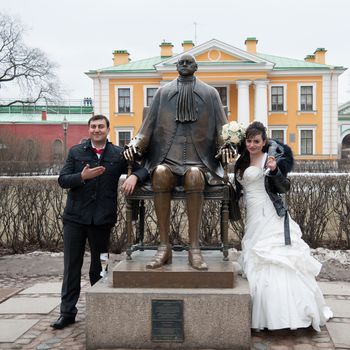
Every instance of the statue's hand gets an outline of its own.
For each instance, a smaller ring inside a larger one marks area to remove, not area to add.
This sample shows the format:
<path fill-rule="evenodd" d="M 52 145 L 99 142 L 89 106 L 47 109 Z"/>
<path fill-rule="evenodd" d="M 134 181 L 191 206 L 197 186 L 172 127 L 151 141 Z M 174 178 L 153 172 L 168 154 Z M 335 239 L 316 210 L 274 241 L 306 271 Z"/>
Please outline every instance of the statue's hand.
<path fill-rule="evenodd" d="M 141 157 L 141 153 L 139 151 L 137 146 L 133 145 L 126 145 L 123 154 L 124 158 L 128 161 L 132 161 L 131 162 L 135 160 L 135 158 L 139 158 Z"/>
<path fill-rule="evenodd" d="M 228 144 L 225 144 L 221 147 L 217 156 L 215 157 L 219 158 L 223 165 L 226 165 L 233 162 L 236 154 L 236 152 L 232 145 L 230 143 L 226 143 Z"/>

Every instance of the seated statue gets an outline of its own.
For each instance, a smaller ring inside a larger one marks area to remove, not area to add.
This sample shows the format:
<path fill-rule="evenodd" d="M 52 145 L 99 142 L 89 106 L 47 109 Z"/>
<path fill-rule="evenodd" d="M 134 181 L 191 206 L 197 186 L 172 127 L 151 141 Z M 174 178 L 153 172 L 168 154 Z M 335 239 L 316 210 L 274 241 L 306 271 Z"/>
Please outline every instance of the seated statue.
<path fill-rule="evenodd" d="M 203 208 L 204 196 L 203 192 L 206 184 L 211 185 L 222 184 L 223 168 L 218 158 L 224 163 L 232 162 L 233 153 L 230 149 L 220 146 L 220 141 L 222 126 L 228 122 L 217 90 L 196 78 L 194 74 L 198 67 L 195 59 L 192 55 L 184 54 L 179 59 L 176 66 L 179 76 L 174 80 L 160 88 L 155 95 L 148 114 L 145 118 L 137 135 L 126 147 L 124 155 L 129 161 L 138 156 L 143 159 L 145 168 L 149 170 L 154 194 L 154 204 L 158 223 L 160 238 L 160 244 L 155 255 L 145 266 L 151 270 L 172 262 L 172 249 L 169 243 L 171 193 L 175 186 L 183 186 L 185 191 L 190 245 L 188 255 L 190 265 L 197 270 L 207 270 L 208 266 L 203 259 L 199 244 L 200 227 Z"/>

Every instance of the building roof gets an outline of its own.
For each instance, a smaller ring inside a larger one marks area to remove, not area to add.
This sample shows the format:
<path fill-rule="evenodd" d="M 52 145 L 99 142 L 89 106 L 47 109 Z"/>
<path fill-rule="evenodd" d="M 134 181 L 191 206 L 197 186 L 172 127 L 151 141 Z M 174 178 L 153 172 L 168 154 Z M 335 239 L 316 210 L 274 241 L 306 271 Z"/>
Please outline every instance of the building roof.
<path fill-rule="evenodd" d="M 86 124 L 93 112 L 93 106 L 78 106 L 36 105 L 18 105 L 5 106 L 0 106 L 0 123 L 31 123 L 54 124 L 58 124 L 62 123 L 64 118 L 70 123 L 75 124 Z M 42 112 L 46 110 L 46 120 L 42 120 Z"/>
<path fill-rule="evenodd" d="M 229 61 L 231 60 L 205 61 L 200 61 L 197 63 L 201 66 L 232 66 L 230 67 L 246 65 L 248 67 L 263 61 L 266 63 L 272 63 L 272 71 L 276 71 L 302 69 L 323 69 L 338 68 L 343 69 L 343 67 L 335 67 L 330 65 L 311 62 L 308 62 L 302 59 L 295 59 L 260 53 L 253 54 L 227 44 L 215 39 L 209 41 L 194 47 L 190 50 L 186 52 L 195 56 L 211 49 L 221 50 L 236 57 L 241 57 L 241 60 Z M 171 57 L 164 57 L 158 56 L 129 62 L 125 64 L 112 66 L 99 69 L 91 70 L 85 74 L 93 74 L 102 73 L 106 74 L 111 73 L 146 73 L 157 72 L 160 66 L 172 66 L 178 55 L 176 53 Z"/>
<path fill-rule="evenodd" d="M 116 73 L 133 72 L 137 73 L 148 72 L 156 72 L 155 65 L 169 58 L 167 57 L 156 56 L 154 57 L 148 58 L 135 61 L 130 61 L 129 63 L 108 67 L 94 70 L 90 70 L 87 74 L 92 73 L 96 73 L 100 72 L 107 73 Z"/>
<path fill-rule="evenodd" d="M 265 54 L 261 53 L 257 53 L 256 55 L 271 62 L 275 64 L 273 69 L 276 70 L 300 69 L 306 69 L 310 68 L 315 69 L 319 68 L 321 69 L 334 67 L 330 65 L 317 63 L 309 62 L 302 60 L 289 58 Z"/>
<path fill-rule="evenodd" d="M 10 106 L 0 106 L 0 114 L 11 114 L 15 113 L 24 114 L 32 114 L 41 113 L 46 110 L 47 114 L 87 114 L 91 115 L 93 111 L 93 106 L 78 106 L 56 105 L 29 105 L 15 104 Z"/>
<path fill-rule="evenodd" d="M 155 57 L 128 62 L 130 63 L 120 65 L 103 68 L 95 70 L 91 70 L 87 73 L 95 73 L 99 72 L 104 73 L 133 73 L 152 72 L 156 72 L 155 65 L 170 58 L 166 57 L 157 56 Z M 330 65 L 308 62 L 301 60 L 265 54 L 259 53 L 255 55 L 274 64 L 273 70 L 304 69 L 324 69 L 334 67 Z M 198 62 L 199 65 L 207 66 L 212 65 L 212 66 L 223 65 L 239 65 L 244 64 L 249 65 L 254 64 L 254 62 L 246 61 L 227 61 L 212 61 Z M 342 68 L 341 66 L 336 68 Z"/>

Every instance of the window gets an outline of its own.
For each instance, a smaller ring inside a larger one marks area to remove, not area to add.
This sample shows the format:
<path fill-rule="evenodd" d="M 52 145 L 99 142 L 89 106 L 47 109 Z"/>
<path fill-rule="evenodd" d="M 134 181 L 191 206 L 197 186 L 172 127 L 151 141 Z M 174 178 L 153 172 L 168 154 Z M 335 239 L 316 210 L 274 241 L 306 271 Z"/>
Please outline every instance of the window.
<path fill-rule="evenodd" d="M 218 92 L 219 93 L 222 104 L 225 108 L 226 105 L 227 107 L 228 105 L 227 90 L 228 91 L 227 87 L 225 87 L 215 86 L 215 88 Z"/>
<path fill-rule="evenodd" d="M 58 162 L 62 161 L 63 159 L 63 144 L 61 140 L 57 139 L 53 142 L 52 149 L 52 151 L 53 161 Z"/>
<path fill-rule="evenodd" d="M 39 155 L 39 153 L 38 144 L 31 139 L 27 139 L 26 141 L 25 139 L 24 146 L 22 156 L 23 156 L 22 159 L 25 160 L 31 161 L 35 161 L 38 159 Z"/>
<path fill-rule="evenodd" d="M 284 111 L 284 87 L 282 86 L 272 86 L 271 89 L 271 111 Z"/>
<path fill-rule="evenodd" d="M 122 128 L 117 128 L 115 129 L 116 133 L 116 143 L 118 146 L 123 147 L 130 142 L 133 136 L 133 129 L 131 126 L 130 128 L 126 127 L 120 127 Z"/>
<path fill-rule="evenodd" d="M 119 131 L 118 134 L 118 145 L 121 147 L 123 147 L 130 142 L 131 138 L 131 132 L 129 131 Z"/>
<path fill-rule="evenodd" d="M 300 130 L 300 154 L 303 155 L 312 155 L 313 153 L 313 130 Z"/>
<path fill-rule="evenodd" d="M 299 110 L 301 112 L 315 112 L 316 110 L 316 83 L 310 83 L 306 84 L 298 84 L 298 88 Z"/>
<path fill-rule="evenodd" d="M 145 85 L 143 86 L 144 98 L 144 107 L 148 107 L 150 106 L 157 91 L 159 87 L 159 85 Z"/>
<path fill-rule="evenodd" d="M 277 140 L 283 143 L 285 142 L 284 139 L 284 130 L 280 130 L 276 129 L 277 130 L 271 130 L 271 138 L 275 140 Z"/>
<path fill-rule="evenodd" d="M 158 89 L 159 88 L 146 88 L 146 105 L 147 107 L 150 106 L 152 101 L 155 94 Z"/>
<path fill-rule="evenodd" d="M 268 131 L 269 129 L 269 137 L 275 140 L 277 140 L 283 143 L 286 143 L 287 135 L 287 125 L 275 125 L 273 126 L 269 126 Z"/>
<path fill-rule="evenodd" d="M 284 112 L 284 114 L 287 110 L 287 84 L 285 83 L 277 83 L 273 84 L 269 84 L 269 112 Z"/>
<path fill-rule="evenodd" d="M 301 87 L 300 98 L 301 102 L 300 106 L 300 110 L 303 111 L 312 111 L 313 109 L 313 102 L 312 104 L 313 98 L 313 87 L 311 86 L 303 86 Z"/>
<path fill-rule="evenodd" d="M 130 88 L 118 88 L 118 113 L 130 113 L 131 111 L 131 92 Z"/>

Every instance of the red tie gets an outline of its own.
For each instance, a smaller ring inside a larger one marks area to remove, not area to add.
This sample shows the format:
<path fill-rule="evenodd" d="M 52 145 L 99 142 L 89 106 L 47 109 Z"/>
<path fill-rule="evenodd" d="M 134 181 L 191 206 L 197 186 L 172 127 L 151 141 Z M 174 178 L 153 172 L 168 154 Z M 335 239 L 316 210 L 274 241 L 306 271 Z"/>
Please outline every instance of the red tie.
<path fill-rule="evenodd" d="M 103 153 L 104 149 L 102 148 L 103 149 L 99 149 L 92 147 L 92 149 L 96 154 L 100 154 L 101 155 Z"/>

